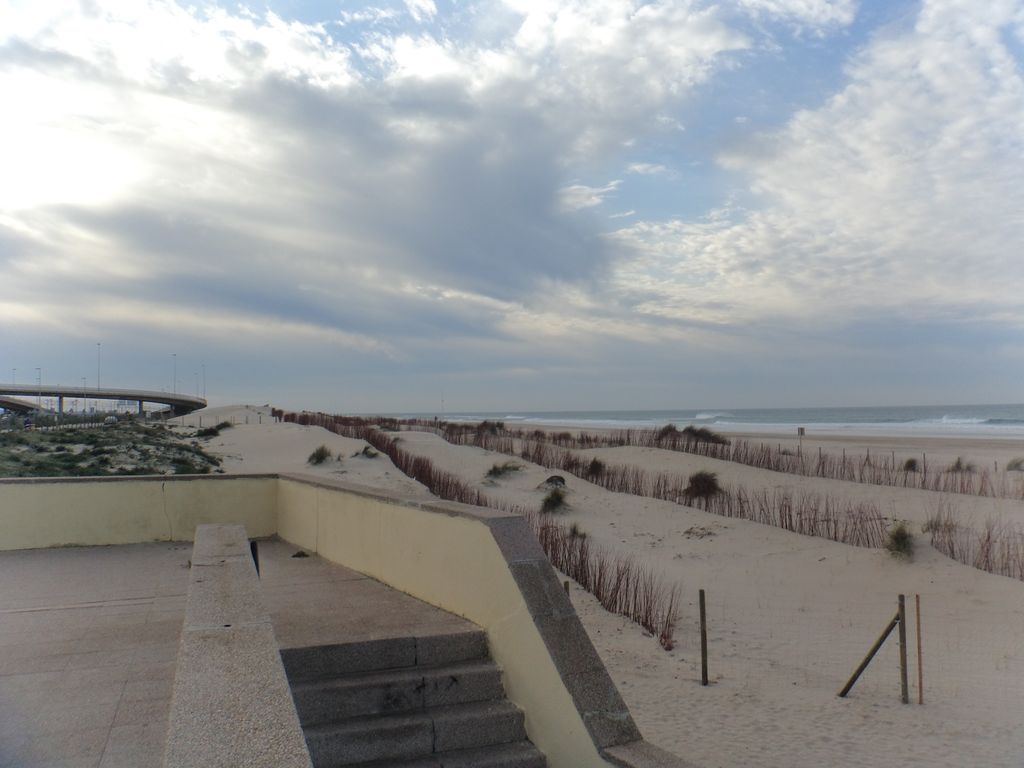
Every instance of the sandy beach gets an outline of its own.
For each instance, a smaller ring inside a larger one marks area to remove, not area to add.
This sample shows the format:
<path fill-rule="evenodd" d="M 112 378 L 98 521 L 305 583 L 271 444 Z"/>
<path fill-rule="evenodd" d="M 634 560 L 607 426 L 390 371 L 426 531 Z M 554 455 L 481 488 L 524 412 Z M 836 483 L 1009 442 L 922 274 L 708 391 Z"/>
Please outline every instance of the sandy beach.
<path fill-rule="evenodd" d="M 1018 767 L 1024 763 L 1024 731 L 1020 728 L 1019 703 L 1024 695 L 1024 583 L 958 564 L 933 549 L 919 527 L 939 502 L 948 504 L 964 519 L 980 524 L 992 518 L 1024 523 L 1024 502 L 788 475 L 659 449 L 624 447 L 588 451 L 608 462 L 686 474 L 702 468 L 717 473 L 722 481 L 751 488 L 792 488 L 877 504 L 884 515 L 909 521 L 916 540 L 912 560 L 896 559 L 884 550 L 859 548 L 741 520 L 723 518 L 680 504 L 611 492 L 567 474 L 569 509 L 558 514 L 559 522 L 576 523 L 603 549 L 647 564 L 680 589 L 684 598 L 673 650 L 667 651 L 636 625 L 603 610 L 592 597 L 574 586 L 572 600 L 646 738 L 706 768 L 745 765 L 809 768 L 836 764 L 864 766 Z M 223 457 L 225 472 L 312 471 L 409 495 L 426 496 L 428 491 L 401 474 L 384 455 L 366 458 L 361 441 L 338 437 L 320 428 L 241 418 L 256 411 L 244 407 L 203 411 L 178 421 L 234 419 L 239 423 L 209 441 L 208 448 Z M 518 461 L 522 468 L 496 481 L 486 479 L 487 469 L 510 458 L 473 447 L 455 447 L 432 433 L 401 432 L 403 445 L 503 502 L 537 509 L 550 470 Z M 847 435 L 805 437 L 802 450 L 927 453 L 929 462 L 1004 463 L 1024 452 L 1024 446 L 1010 441 Z M 845 700 L 836 694 L 895 612 L 898 593 L 908 595 L 911 705 L 901 704 L 895 633 Z M 710 686 L 701 687 L 696 599 L 702 587 L 708 596 Z M 918 705 L 915 596 L 920 594 L 924 706 Z M 320 444 L 341 457 L 314 468 L 305 459 Z M 782 442 L 782 436 L 752 438 Z"/>

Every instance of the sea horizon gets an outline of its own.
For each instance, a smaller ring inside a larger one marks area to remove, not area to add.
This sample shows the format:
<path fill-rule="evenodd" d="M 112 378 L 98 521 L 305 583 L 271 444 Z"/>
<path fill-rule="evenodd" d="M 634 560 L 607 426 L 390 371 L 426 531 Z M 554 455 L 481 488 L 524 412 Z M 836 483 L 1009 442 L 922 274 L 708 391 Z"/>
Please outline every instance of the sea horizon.
<path fill-rule="evenodd" d="M 424 412 L 377 414 L 405 418 L 437 418 L 450 421 L 470 421 L 491 420 L 584 428 L 649 428 L 667 424 L 702 426 L 729 433 L 774 433 L 795 431 L 797 427 L 804 427 L 808 434 L 882 434 L 898 436 L 950 436 L 965 437 L 1024 438 L 1024 404 L 962 404 L 957 405 L 903 406 L 873 406 L 800 408 L 715 408 L 695 409 L 518 411 L 514 410 Z"/>

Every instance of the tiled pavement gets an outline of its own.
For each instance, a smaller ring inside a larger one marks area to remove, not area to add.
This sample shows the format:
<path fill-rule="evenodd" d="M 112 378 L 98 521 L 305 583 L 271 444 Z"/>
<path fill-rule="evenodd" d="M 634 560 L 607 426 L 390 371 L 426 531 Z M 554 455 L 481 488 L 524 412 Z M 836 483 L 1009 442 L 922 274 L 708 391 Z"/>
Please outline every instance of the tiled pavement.
<path fill-rule="evenodd" d="M 183 619 L 191 543 L 156 544 L 0 552 L 0 768 L 155 768 L 161 765 L 178 642 Z M 280 542 L 262 542 L 260 547 L 263 597 L 282 647 L 474 629 L 470 623 L 387 588 L 365 576 L 315 558 L 292 558 L 296 548 Z"/>
<path fill-rule="evenodd" d="M 188 544 L 157 544 L 114 547 L 68 548 L 0 553 L 0 767 L 128 767 L 160 766 L 187 583 Z"/>

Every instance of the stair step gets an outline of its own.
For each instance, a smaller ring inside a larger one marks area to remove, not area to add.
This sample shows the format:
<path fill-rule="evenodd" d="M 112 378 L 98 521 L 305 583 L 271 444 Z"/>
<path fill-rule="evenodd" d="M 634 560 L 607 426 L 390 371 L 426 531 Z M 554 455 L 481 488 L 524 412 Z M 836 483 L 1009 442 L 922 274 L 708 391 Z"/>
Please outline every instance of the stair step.
<path fill-rule="evenodd" d="M 521 741 L 526 738 L 522 712 L 508 701 L 487 701 L 433 708 L 423 712 L 386 716 L 374 715 L 307 727 L 304 731 L 315 768 L 333 768 L 366 762 L 411 760 L 428 758 L 437 759 L 434 753 L 478 748 Z"/>
<path fill-rule="evenodd" d="M 353 674 L 419 666 L 439 666 L 488 657 L 486 635 L 481 629 L 423 637 L 399 637 L 311 647 L 281 649 L 281 658 L 290 682 L 315 679 L 331 679 Z"/>
<path fill-rule="evenodd" d="M 546 768 L 546 759 L 529 741 L 522 741 L 479 748 L 438 753 L 429 757 L 403 761 L 388 760 L 354 764 L 347 768 Z"/>
<path fill-rule="evenodd" d="M 471 661 L 437 667 L 413 667 L 366 673 L 329 680 L 307 680 L 292 684 L 292 695 L 303 727 L 372 714 L 396 714 L 456 704 L 500 699 L 505 697 L 499 668 L 491 661 Z"/>

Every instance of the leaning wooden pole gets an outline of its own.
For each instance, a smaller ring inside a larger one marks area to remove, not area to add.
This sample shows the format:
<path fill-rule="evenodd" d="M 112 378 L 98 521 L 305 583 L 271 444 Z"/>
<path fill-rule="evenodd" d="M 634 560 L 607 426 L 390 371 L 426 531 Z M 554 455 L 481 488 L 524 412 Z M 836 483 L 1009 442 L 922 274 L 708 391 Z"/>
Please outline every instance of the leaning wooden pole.
<path fill-rule="evenodd" d="M 902 703 L 909 704 L 907 649 L 906 624 L 905 596 L 901 593 L 898 597 L 899 643 L 901 697 Z"/>
<path fill-rule="evenodd" d="M 700 626 L 701 648 L 701 682 L 702 686 L 708 686 L 708 664 L 707 641 L 706 606 L 704 589 L 699 589 L 699 610 Z"/>
<path fill-rule="evenodd" d="M 838 694 L 839 698 L 847 695 L 888 637 L 899 622 L 899 615 L 897 614 L 889 623 L 844 687 Z"/>

